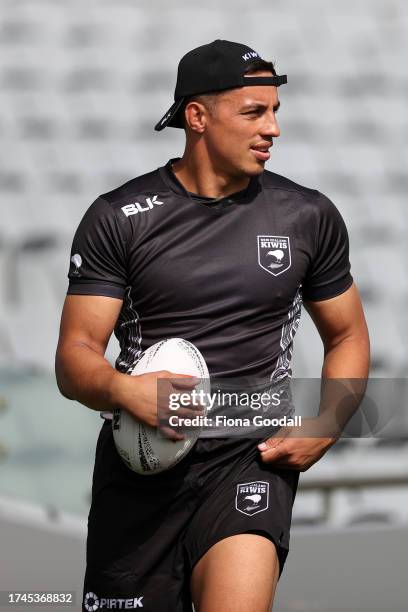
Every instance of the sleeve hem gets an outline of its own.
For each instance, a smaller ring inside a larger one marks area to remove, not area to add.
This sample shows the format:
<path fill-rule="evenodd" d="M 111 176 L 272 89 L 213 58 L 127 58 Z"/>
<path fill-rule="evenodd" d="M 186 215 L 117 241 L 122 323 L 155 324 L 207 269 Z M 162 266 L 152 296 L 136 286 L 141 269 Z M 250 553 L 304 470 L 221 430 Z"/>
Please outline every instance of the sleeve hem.
<path fill-rule="evenodd" d="M 347 276 L 340 280 L 317 289 L 311 292 L 303 297 L 304 301 L 310 302 L 321 301 L 333 298 L 343 293 L 350 288 L 353 283 L 353 279 L 352 275 L 348 272 Z"/>
<path fill-rule="evenodd" d="M 121 299 L 123 299 L 125 288 L 112 285 L 105 284 L 83 283 L 70 283 L 68 288 L 67 295 L 89 295 L 111 297 Z"/>

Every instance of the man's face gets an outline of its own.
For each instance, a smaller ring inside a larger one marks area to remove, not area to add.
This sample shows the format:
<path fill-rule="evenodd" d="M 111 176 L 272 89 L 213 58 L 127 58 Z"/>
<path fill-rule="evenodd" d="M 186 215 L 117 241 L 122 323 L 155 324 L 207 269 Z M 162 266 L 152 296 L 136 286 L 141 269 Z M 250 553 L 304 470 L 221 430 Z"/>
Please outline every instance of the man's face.
<path fill-rule="evenodd" d="M 278 97 L 277 86 L 248 86 L 228 91 L 218 96 L 214 111 L 207 115 L 206 125 L 203 135 L 209 155 L 215 169 L 230 176 L 253 176 L 262 173 L 265 163 L 270 157 L 268 150 L 272 145 L 272 140 L 280 135 L 280 131 L 276 118 L 276 113 L 280 104 Z M 252 76 L 271 76 L 270 72 L 259 71 Z"/>

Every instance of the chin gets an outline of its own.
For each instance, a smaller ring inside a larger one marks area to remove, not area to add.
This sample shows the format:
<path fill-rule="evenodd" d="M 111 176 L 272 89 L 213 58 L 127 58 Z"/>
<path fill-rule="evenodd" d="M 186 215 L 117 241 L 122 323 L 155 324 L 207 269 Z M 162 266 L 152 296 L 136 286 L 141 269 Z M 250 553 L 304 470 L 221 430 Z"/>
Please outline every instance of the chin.
<path fill-rule="evenodd" d="M 243 159 L 245 160 L 238 160 L 230 161 L 231 174 L 235 175 L 237 178 L 241 176 L 250 177 L 256 176 L 262 174 L 265 168 L 265 162 L 262 162 L 255 159 L 253 160 Z"/>
<path fill-rule="evenodd" d="M 265 169 L 265 162 L 259 162 L 259 161 L 254 163 L 248 164 L 246 165 L 244 170 L 246 175 L 251 177 L 254 176 L 260 175 Z"/>

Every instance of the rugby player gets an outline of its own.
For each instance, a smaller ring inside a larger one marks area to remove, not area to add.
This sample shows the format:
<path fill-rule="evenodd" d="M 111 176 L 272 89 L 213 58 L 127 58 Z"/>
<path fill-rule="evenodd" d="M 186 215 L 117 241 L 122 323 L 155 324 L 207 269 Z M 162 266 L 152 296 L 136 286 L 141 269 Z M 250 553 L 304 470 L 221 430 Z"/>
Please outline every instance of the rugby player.
<path fill-rule="evenodd" d="M 347 227 L 335 206 L 324 194 L 265 169 L 272 145 L 280 133 L 276 115 L 280 105 L 278 87 L 286 83 L 286 76 L 278 76 L 274 66 L 244 44 L 218 40 L 188 52 L 179 63 L 174 103 L 155 127 L 158 132 L 168 126 L 186 130 L 185 154 L 98 197 L 85 214 L 73 239 L 68 292 L 63 310 L 56 360 L 57 382 L 63 395 L 101 413 L 104 421 L 97 443 L 87 541 L 87 563 L 82 610 L 138 609 L 155 612 L 184 612 L 194 607 L 197 612 L 269 612 L 288 552 L 291 515 L 300 473 L 308 469 L 336 442 L 338 436 L 272 436 L 260 439 L 203 434 L 189 454 L 167 472 L 143 477 L 128 469 L 115 451 L 110 420 L 114 408 L 124 409 L 149 425 L 157 426 L 157 378 L 178 378 L 174 372 L 157 372 L 133 377 L 129 376 L 142 351 L 161 339 L 180 336 L 194 343 L 205 357 L 211 377 L 256 377 L 271 381 L 289 378 L 293 339 L 304 303 L 321 336 L 325 348 L 322 377 L 366 379 L 369 360 L 368 334 L 358 291 L 350 273 Z M 103 356 L 113 330 L 121 343 L 114 369 Z M 186 390 L 195 385 L 179 372 Z"/>

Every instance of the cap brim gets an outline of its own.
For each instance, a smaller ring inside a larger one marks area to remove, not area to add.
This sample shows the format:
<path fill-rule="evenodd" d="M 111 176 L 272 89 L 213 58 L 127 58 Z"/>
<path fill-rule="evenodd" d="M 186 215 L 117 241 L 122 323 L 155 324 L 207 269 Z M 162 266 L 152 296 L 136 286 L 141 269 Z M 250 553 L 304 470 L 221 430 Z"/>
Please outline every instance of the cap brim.
<path fill-rule="evenodd" d="M 244 75 L 242 79 L 243 85 L 246 86 L 268 85 L 272 85 L 278 87 L 282 85 L 287 83 L 287 75 L 278 75 L 270 77 L 246 76 Z"/>
<path fill-rule="evenodd" d="M 159 122 L 155 125 L 154 129 L 157 131 L 162 131 L 166 126 L 173 127 L 177 127 L 182 128 L 183 126 L 177 116 L 177 114 L 181 107 L 184 101 L 184 97 L 179 99 L 172 105 Z"/>

